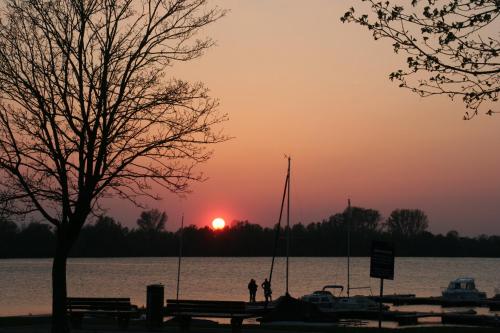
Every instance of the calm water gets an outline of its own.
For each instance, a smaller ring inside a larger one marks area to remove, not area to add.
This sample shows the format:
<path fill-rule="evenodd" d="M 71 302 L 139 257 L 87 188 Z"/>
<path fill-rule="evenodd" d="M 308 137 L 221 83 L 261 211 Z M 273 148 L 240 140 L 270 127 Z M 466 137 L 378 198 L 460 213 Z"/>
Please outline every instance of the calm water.
<path fill-rule="evenodd" d="M 146 285 L 160 283 L 165 286 L 166 298 L 175 298 L 177 267 L 177 258 L 106 258 L 102 259 L 70 259 L 68 266 L 68 296 L 131 297 L 133 304 L 145 305 Z M 385 293 L 414 293 L 420 296 L 437 296 L 450 280 L 462 276 L 471 276 L 475 278 L 478 288 L 487 292 L 488 296 L 492 296 L 494 289 L 500 287 L 500 258 L 396 258 L 395 280 L 384 282 Z M 180 298 L 192 299 L 247 300 L 248 294 L 246 286 L 250 278 L 255 278 L 259 284 L 269 274 L 270 258 L 183 258 Z M 50 312 L 51 296 L 50 282 L 51 274 L 51 261 L 47 259 L 9 259 L 0 261 L 0 316 L 19 314 L 37 314 Z M 290 293 L 294 296 L 300 296 L 322 288 L 326 284 L 346 284 L 346 258 L 290 258 Z M 374 294 L 378 293 L 379 280 L 369 278 L 369 258 L 351 258 L 351 287 L 369 286 Z M 273 296 L 284 294 L 284 258 L 278 258 L 273 277 Z M 258 289 L 258 299 L 263 299 L 261 287 Z M 369 290 L 362 293 L 370 294 Z"/>

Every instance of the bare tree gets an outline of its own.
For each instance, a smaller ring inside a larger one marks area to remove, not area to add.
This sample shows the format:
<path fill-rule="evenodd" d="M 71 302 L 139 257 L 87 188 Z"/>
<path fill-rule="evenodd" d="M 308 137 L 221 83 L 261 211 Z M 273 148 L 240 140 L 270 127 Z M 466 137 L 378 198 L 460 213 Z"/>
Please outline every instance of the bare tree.
<path fill-rule="evenodd" d="M 395 2 L 391 1 L 361 0 L 370 4 L 372 14 L 358 14 L 353 7 L 340 19 L 344 22 L 354 22 L 366 27 L 372 32 L 374 39 L 389 39 L 393 41 L 394 52 L 407 52 L 407 70 L 399 69 L 390 74 L 390 79 L 400 81 L 400 87 L 408 88 L 423 97 L 442 94 L 451 97 L 461 96 L 466 107 L 472 111 L 465 111 L 464 119 L 470 119 L 476 115 L 481 107 L 489 116 L 500 111 L 493 109 L 493 104 L 498 101 L 498 94 L 500 90 L 500 41 L 498 37 L 498 18 L 500 14 L 500 0 L 412 0 L 410 10 L 400 5 L 403 1 Z"/>
<path fill-rule="evenodd" d="M 419 235 L 423 233 L 427 230 L 428 226 L 428 218 L 426 214 L 422 211 L 418 209 L 395 209 L 387 219 L 385 226 L 387 231 L 391 234 L 395 236 L 399 236 L 411 238 Z"/>
<path fill-rule="evenodd" d="M 362 233 L 372 233 L 377 231 L 380 227 L 380 222 L 382 218 L 379 211 L 377 210 L 367 208 L 357 207 L 354 206 L 349 209 L 349 207 L 346 208 L 343 213 L 338 217 L 342 217 L 343 222 L 346 227 L 348 222 L 352 231 Z"/>
<path fill-rule="evenodd" d="M 150 209 L 152 210 L 143 211 L 137 221 L 137 225 L 139 226 L 139 229 L 143 231 L 157 233 L 163 231 L 168 218 L 167 214 L 156 209 Z"/>
<path fill-rule="evenodd" d="M 192 84 L 168 77 L 168 70 L 176 61 L 188 61 L 198 57 L 214 43 L 211 39 L 193 37 L 203 28 L 223 16 L 225 11 L 208 5 L 206 0 L 6 0 L 2 6 L 0 29 L 0 169 L 5 200 L 16 199 L 16 206 L 8 206 L 11 213 L 38 213 L 54 226 L 57 242 L 52 271 L 53 305 L 53 332 L 68 332 L 65 312 L 67 256 L 88 216 L 98 208 L 99 199 L 116 195 L 139 205 L 141 197 L 159 198 L 150 190 L 153 184 L 174 192 L 187 191 L 190 181 L 201 180 L 201 175 L 193 167 L 211 157 L 207 145 L 226 140 L 219 126 L 227 117 L 217 111 L 217 101 L 209 97 L 207 89 L 200 83 Z"/>

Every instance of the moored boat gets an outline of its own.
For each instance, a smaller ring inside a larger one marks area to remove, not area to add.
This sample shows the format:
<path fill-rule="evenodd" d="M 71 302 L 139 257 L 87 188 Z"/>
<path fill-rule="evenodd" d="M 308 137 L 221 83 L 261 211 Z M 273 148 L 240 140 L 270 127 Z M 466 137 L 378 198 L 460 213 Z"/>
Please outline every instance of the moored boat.
<path fill-rule="evenodd" d="M 444 299 L 461 300 L 478 300 L 486 298 L 486 293 L 480 291 L 476 288 L 474 279 L 469 277 L 463 277 L 451 281 L 446 289 L 442 291 L 442 295 Z"/>
<path fill-rule="evenodd" d="M 344 288 L 339 285 L 328 285 L 323 287 L 323 289 L 301 297 L 300 300 L 315 304 L 321 311 L 328 312 L 351 311 L 375 311 L 379 310 L 379 303 L 366 296 L 360 296 L 360 295 L 348 297 L 342 297 L 341 294 Z M 339 290 L 339 295 L 335 295 L 327 289 L 335 289 Z M 383 310 L 389 309 L 387 305 L 383 305 Z"/>

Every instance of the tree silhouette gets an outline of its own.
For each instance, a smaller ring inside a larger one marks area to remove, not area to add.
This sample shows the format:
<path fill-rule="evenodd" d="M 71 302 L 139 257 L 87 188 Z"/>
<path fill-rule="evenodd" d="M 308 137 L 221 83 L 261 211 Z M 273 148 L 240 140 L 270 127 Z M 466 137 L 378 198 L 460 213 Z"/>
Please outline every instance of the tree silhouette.
<path fill-rule="evenodd" d="M 391 213 L 386 222 L 385 226 L 388 233 L 394 236 L 410 238 L 411 237 L 415 237 L 421 234 L 427 230 L 428 226 L 428 219 L 426 214 L 422 211 L 418 209 L 396 209 Z"/>
<path fill-rule="evenodd" d="M 19 237 L 17 241 L 19 248 L 18 255 L 25 257 L 30 253 L 32 253 L 31 248 L 36 248 L 36 253 L 35 257 L 48 257 L 52 255 L 54 251 L 54 235 L 49 224 L 38 222 L 32 222 L 22 228 L 20 232 Z"/>
<path fill-rule="evenodd" d="M 348 208 L 346 208 L 342 215 L 342 218 L 345 224 L 350 219 L 351 226 L 351 230 L 355 232 L 364 233 L 372 233 L 378 230 L 380 227 L 381 216 L 379 211 L 373 209 L 369 209 L 360 207 L 352 207 L 350 213 Z"/>
<path fill-rule="evenodd" d="M 124 227 L 111 216 L 100 215 L 94 223 L 85 225 L 82 229 L 78 240 L 74 246 L 72 253 L 79 252 L 81 256 L 92 257 L 108 257 L 128 255 L 129 251 L 128 250 L 127 237 L 129 233 L 128 228 Z M 114 240 L 111 243 L 110 239 Z"/>
<path fill-rule="evenodd" d="M 159 232 L 164 230 L 166 222 L 168 218 L 165 212 L 161 212 L 156 209 L 151 209 L 153 210 L 143 211 L 137 221 L 137 224 L 140 230 L 148 232 Z"/>
<path fill-rule="evenodd" d="M 188 61 L 198 57 L 214 43 L 210 39 L 193 39 L 201 29 L 221 17 L 225 13 L 216 7 L 207 6 L 206 0 L 118 0 L 53 0 L 6 0 L 2 6 L 0 29 L 0 165 L 3 180 L 0 191 L 8 191 L 3 200 L 16 199 L 17 204 L 9 208 L 11 213 L 25 213 L 37 212 L 55 227 L 56 248 L 52 273 L 52 332 L 69 332 L 65 313 L 67 257 L 90 213 L 99 208 L 99 199 L 115 195 L 138 205 L 143 196 L 159 199 L 151 190 L 151 184 L 176 192 L 186 191 L 190 181 L 201 180 L 201 175 L 192 168 L 211 157 L 206 145 L 225 140 L 217 127 L 226 117 L 217 112 L 217 102 L 209 97 L 207 90 L 201 83 L 192 84 L 168 77 L 168 70 L 176 61 Z"/>
<path fill-rule="evenodd" d="M 498 102 L 498 94 L 500 90 L 500 41 L 498 37 L 498 18 L 500 14 L 500 4 L 498 0 L 448 0 L 444 1 L 412 0 L 410 9 L 392 1 L 361 0 L 370 4 L 372 15 L 358 14 L 353 7 L 340 19 L 344 22 L 354 22 L 366 27 L 372 32 L 374 39 L 389 39 L 393 41 L 394 52 L 407 52 L 407 70 L 399 69 L 390 74 L 390 79 L 400 81 L 400 87 L 408 88 L 422 97 L 443 94 L 453 99 L 456 95 L 462 97 L 466 107 L 472 111 L 465 111 L 464 119 L 470 119 L 478 114 L 480 107 L 486 110 L 486 114 L 491 115 L 500 111 L 492 109 L 494 102 Z"/>
<path fill-rule="evenodd" d="M 0 216 L 0 258 L 4 258 L 9 257 L 9 253 L 16 245 L 16 240 L 19 229 L 17 225 L 4 216 Z"/>
<path fill-rule="evenodd" d="M 101 216 L 93 223 L 87 223 L 82 229 L 79 237 L 70 254 L 73 257 L 127 257 L 178 256 L 180 229 L 175 232 L 165 230 L 145 232 L 136 228 L 128 229 L 110 216 Z M 351 256 L 369 256 L 371 249 L 371 240 L 377 239 L 395 242 L 398 256 L 423 257 L 427 256 L 464 257 L 500 257 L 500 236 L 487 236 L 469 237 L 461 236 L 455 231 L 435 235 L 428 231 L 408 232 L 389 232 L 387 228 L 378 228 L 374 231 L 361 230 L 351 233 Z M 183 241 L 183 256 L 271 256 L 273 253 L 276 228 L 265 227 L 245 221 L 233 221 L 230 225 L 222 230 L 214 230 L 208 227 L 197 227 L 193 225 L 184 228 Z M 292 226 L 290 252 L 291 256 L 347 256 L 347 236 L 343 213 L 337 213 L 319 222 L 313 222 L 306 225 L 299 223 Z M 0 258 L 32 257 L 49 257 L 53 254 L 54 237 L 53 230 L 37 222 L 33 222 L 20 228 L 13 222 L 0 220 Z M 277 255 L 282 257 L 286 252 L 285 242 L 279 241 Z M 280 234 L 284 233 L 285 229 L 281 227 Z"/>

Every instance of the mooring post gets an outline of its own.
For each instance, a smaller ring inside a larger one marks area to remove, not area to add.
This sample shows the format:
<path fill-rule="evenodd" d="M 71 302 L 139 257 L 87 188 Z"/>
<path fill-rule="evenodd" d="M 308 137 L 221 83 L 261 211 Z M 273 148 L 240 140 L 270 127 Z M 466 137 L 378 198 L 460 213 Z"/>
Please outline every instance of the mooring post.
<path fill-rule="evenodd" d="M 382 306 L 383 288 L 383 284 L 384 280 L 382 277 L 380 280 L 380 289 L 379 306 L 379 323 L 378 327 L 381 328 L 382 326 Z"/>

